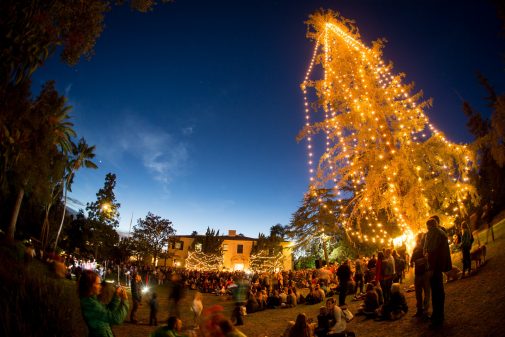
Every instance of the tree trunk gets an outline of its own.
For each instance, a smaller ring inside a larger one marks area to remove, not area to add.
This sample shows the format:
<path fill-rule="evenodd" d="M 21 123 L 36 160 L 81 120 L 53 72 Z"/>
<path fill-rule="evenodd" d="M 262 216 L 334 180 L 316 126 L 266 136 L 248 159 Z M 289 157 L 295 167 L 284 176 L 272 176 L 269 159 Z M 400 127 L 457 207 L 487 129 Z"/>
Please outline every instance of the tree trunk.
<path fill-rule="evenodd" d="M 65 184 L 63 188 L 64 188 L 64 198 L 63 211 L 62 218 L 58 231 L 56 238 L 54 247 L 53 252 L 55 252 L 57 247 L 58 242 L 61 231 L 62 228 L 64 223 L 66 211 L 67 193 L 67 184 Z"/>
<path fill-rule="evenodd" d="M 326 244 L 326 242 L 323 238 L 323 250 L 325 259 L 325 263 L 328 264 L 328 254 Z"/>
<path fill-rule="evenodd" d="M 12 213 L 10 222 L 7 231 L 7 239 L 13 242 L 14 238 L 17 220 L 19 212 L 23 198 L 25 192 L 24 187 L 21 187 L 18 193 L 14 207 Z"/>
<path fill-rule="evenodd" d="M 43 225 L 41 231 L 40 238 L 42 246 L 42 249 L 44 252 L 47 245 L 48 236 L 49 232 L 49 225 L 50 227 L 49 220 L 49 214 L 51 206 L 46 206 L 45 209 L 45 217 L 43 223 Z"/>

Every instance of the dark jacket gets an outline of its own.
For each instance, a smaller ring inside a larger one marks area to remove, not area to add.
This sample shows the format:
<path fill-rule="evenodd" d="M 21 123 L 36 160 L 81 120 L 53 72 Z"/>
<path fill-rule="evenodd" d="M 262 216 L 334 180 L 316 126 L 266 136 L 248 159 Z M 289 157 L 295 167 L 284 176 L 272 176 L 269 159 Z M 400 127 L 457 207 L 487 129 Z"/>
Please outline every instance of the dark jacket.
<path fill-rule="evenodd" d="M 419 246 L 416 246 L 413 251 L 411 259 L 411 265 L 415 265 L 415 275 L 422 275 L 425 273 L 426 269 L 426 264 L 427 266 L 426 260 L 423 254 L 423 247 Z"/>
<path fill-rule="evenodd" d="M 364 307 L 363 311 L 366 312 L 374 312 L 379 306 L 379 300 L 377 292 L 375 290 L 371 290 L 366 293 L 364 301 Z"/>
<path fill-rule="evenodd" d="M 400 293 L 392 293 L 391 296 L 390 302 L 384 305 L 383 308 L 384 312 L 386 315 L 393 312 L 403 311 L 404 313 L 408 312 L 408 306 L 404 295 Z"/>
<path fill-rule="evenodd" d="M 131 288 L 132 300 L 139 302 L 141 302 L 142 295 L 141 294 L 140 289 L 141 283 L 136 281 L 134 278 L 131 282 Z"/>
<path fill-rule="evenodd" d="M 461 249 L 463 250 L 467 250 L 469 251 L 471 249 L 473 241 L 473 239 L 472 235 L 468 229 L 465 229 L 461 238 Z"/>
<path fill-rule="evenodd" d="M 340 283 L 346 283 L 350 280 L 351 276 L 351 271 L 349 265 L 346 263 L 345 263 L 338 267 L 336 274 Z"/>
<path fill-rule="evenodd" d="M 450 254 L 450 250 L 448 242 L 448 238 L 446 232 L 437 226 L 433 226 L 428 229 L 426 236 L 424 249 L 428 254 L 428 270 L 439 272 L 446 272 L 452 269 L 452 263 Z"/>

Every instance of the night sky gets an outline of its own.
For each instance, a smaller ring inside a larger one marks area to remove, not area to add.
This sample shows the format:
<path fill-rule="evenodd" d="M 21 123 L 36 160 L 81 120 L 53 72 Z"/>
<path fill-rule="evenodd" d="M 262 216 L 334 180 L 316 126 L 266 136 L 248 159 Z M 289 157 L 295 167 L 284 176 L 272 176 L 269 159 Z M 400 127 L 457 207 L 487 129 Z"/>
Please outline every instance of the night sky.
<path fill-rule="evenodd" d="M 454 142 L 468 142 L 473 140 L 466 130 L 466 117 L 462 111 L 462 97 L 488 116 L 483 98 L 486 94 L 475 78 L 476 71 L 482 72 L 500 93 L 504 88 L 504 39 L 493 5 L 485 1 L 203 1 L 180 0 L 172 4 L 158 6 L 152 13 L 143 14 L 122 6 L 107 14 L 106 27 L 96 46 L 96 54 L 90 61 L 82 60 L 76 67 L 67 67 L 54 56 L 34 77 L 34 93 L 47 79 L 54 79 L 60 91 L 68 96 L 77 133 L 96 147 L 98 170 L 82 170 L 77 173 L 71 196 L 84 204 L 96 200 L 96 193 L 103 185 L 106 172 L 117 174 L 116 198 L 121 204 L 120 230 L 128 231 L 133 213 L 133 225 L 150 211 L 172 221 L 178 234 L 204 233 L 208 226 L 226 233 L 230 228 L 253 238 L 278 223 L 285 225 L 301 203 L 308 181 L 305 146 L 294 139 L 303 126 L 303 98 L 299 87 L 311 57 L 313 42 L 306 39 L 305 19 L 318 8 L 334 10 L 356 21 L 365 44 L 382 37 L 387 39 L 383 58 L 394 63 L 394 73 L 406 72 L 408 82 L 413 81 L 426 98 L 433 98 L 435 106 L 426 112 L 433 124 Z M 74 209 L 85 207 L 72 203 Z"/>

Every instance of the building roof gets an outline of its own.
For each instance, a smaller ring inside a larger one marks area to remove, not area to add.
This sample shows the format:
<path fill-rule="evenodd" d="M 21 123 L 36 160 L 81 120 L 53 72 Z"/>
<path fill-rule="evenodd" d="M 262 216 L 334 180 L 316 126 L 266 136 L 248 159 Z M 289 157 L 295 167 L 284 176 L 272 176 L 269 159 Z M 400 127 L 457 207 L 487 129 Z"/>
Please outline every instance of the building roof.
<path fill-rule="evenodd" d="M 248 241 L 256 241 L 259 239 L 255 238 L 248 237 L 241 235 L 237 235 L 233 236 L 227 235 L 219 235 L 218 238 L 226 240 Z M 204 235 L 195 235 L 197 236 L 189 235 L 176 235 L 173 237 L 180 238 L 202 238 L 206 236 Z"/>

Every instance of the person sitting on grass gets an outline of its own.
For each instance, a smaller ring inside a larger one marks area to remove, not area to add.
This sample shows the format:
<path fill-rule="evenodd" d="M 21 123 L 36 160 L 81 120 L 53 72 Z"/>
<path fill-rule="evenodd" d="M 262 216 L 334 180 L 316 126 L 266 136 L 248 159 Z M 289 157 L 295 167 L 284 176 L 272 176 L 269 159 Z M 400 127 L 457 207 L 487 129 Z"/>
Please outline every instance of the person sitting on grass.
<path fill-rule="evenodd" d="M 368 317 L 375 317 L 376 313 L 376 309 L 380 308 L 379 307 L 379 302 L 378 295 L 374 288 L 374 284 L 368 283 L 366 287 L 366 292 L 364 302 L 358 309 L 358 314 L 362 314 Z"/>
<path fill-rule="evenodd" d="M 150 337 L 186 337 L 185 335 L 181 334 L 182 328 L 182 321 L 178 318 L 175 316 L 171 316 L 168 320 L 166 326 L 163 326 L 157 329 L 152 333 L 151 333 Z"/>
<path fill-rule="evenodd" d="M 317 337 L 322 337 L 327 335 L 330 328 L 329 318 L 327 314 L 326 306 L 321 306 L 319 311 L 319 315 L 317 317 L 317 327 L 316 327 L 314 332 Z"/>
<path fill-rule="evenodd" d="M 253 313 L 259 310 L 259 304 L 255 294 L 251 291 L 249 291 L 248 296 L 247 302 L 246 303 L 247 313 Z"/>
<path fill-rule="evenodd" d="M 305 313 L 298 314 L 295 322 L 290 321 L 289 325 L 281 337 L 313 337 L 313 324 L 307 318 Z"/>
<path fill-rule="evenodd" d="M 286 301 L 287 306 L 285 307 L 289 308 L 294 307 L 297 305 L 297 298 L 295 293 L 294 293 L 292 288 L 288 288 L 287 303 Z"/>
<path fill-rule="evenodd" d="M 273 292 L 271 292 L 267 299 L 267 308 L 274 309 L 272 308 L 276 308 L 280 306 L 281 302 L 278 291 L 277 290 L 273 290 Z"/>
<path fill-rule="evenodd" d="M 346 321 L 343 316 L 342 309 L 335 304 L 335 299 L 329 297 L 326 302 L 326 307 L 327 315 L 329 319 L 329 324 L 330 328 L 328 332 L 327 336 L 336 337 L 341 337 L 348 336 L 350 337 L 355 336 L 354 332 L 346 330 Z"/>
<path fill-rule="evenodd" d="M 408 311 L 408 306 L 404 295 L 401 291 L 400 284 L 395 282 L 391 287 L 391 297 L 390 301 L 382 306 L 382 310 L 379 310 L 380 315 L 379 319 L 384 320 L 396 320 L 404 316 Z"/>
<path fill-rule="evenodd" d="M 222 319 L 218 324 L 221 331 L 224 337 L 247 337 L 244 333 L 234 326 L 232 322 L 228 319 Z"/>

